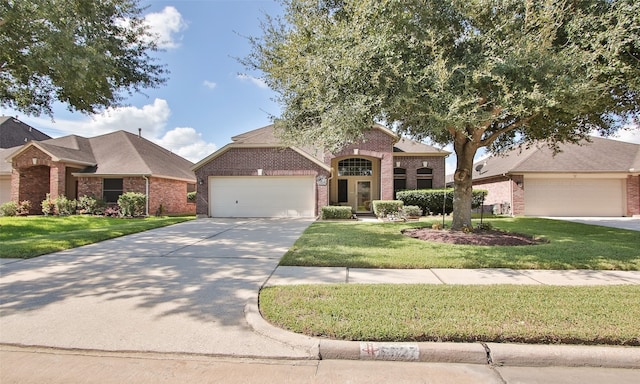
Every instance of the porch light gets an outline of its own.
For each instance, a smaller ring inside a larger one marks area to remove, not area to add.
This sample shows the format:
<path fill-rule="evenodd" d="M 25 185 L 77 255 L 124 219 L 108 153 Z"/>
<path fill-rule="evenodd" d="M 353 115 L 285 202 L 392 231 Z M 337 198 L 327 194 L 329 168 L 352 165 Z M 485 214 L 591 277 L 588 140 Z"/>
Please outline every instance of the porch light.
<path fill-rule="evenodd" d="M 34 157 L 33 156 L 32 161 L 33 165 L 36 165 L 38 160 L 38 158 Z"/>
<path fill-rule="evenodd" d="M 258 176 L 262 176 L 263 174 L 263 169 L 257 169 L 257 172 Z"/>
<path fill-rule="evenodd" d="M 401 165 L 401 162 L 397 161 L 399 162 L 396 162 L 396 166 L 398 169 Z"/>
<path fill-rule="evenodd" d="M 423 161 L 422 164 L 424 168 L 425 166 L 425 168 L 429 166 L 429 162 L 427 161 Z"/>

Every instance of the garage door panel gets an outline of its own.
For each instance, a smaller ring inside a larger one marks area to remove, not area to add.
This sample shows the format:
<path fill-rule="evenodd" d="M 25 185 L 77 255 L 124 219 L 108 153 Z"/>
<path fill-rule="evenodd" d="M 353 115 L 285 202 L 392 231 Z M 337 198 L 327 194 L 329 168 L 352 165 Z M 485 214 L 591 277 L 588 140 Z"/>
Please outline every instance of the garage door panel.
<path fill-rule="evenodd" d="M 272 177 L 262 176 L 260 177 L 211 177 L 210 182 L 210 215 L 215 217 L 315 217 L 315 186 L 313 177 Z"/>
<path fill-rule="evenodd" d="M 622 216 L 624 212 L 623 180 L 617 179 L 525 179 L 525 214 L 535 216 Z"/>

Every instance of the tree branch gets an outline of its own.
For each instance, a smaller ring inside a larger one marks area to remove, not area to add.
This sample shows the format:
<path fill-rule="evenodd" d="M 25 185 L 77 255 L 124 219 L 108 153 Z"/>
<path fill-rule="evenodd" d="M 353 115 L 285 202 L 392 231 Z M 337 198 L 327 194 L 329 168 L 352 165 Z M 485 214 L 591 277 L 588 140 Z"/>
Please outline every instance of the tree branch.
<path fill-rule="evenodd" d="M 536 113 L 525 118 L 523 118 L 496 131 L 490 134 L 490 136 L 480 141 L 481 146 L 488 146 L 492 143 L 501 135 L 527 123 L 533 119 L 536 115 Z"/>

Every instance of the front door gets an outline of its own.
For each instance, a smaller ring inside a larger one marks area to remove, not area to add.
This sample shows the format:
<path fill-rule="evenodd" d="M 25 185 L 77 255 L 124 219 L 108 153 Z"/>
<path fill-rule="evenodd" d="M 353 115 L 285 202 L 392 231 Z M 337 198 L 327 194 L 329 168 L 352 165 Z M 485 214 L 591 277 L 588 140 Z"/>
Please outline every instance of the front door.
<path fill-rule="evenodd" d="M 357 181 L 356 188 L 357 201 L 356 202 L 356 212 L 371 212 L 371 181 Z"/>

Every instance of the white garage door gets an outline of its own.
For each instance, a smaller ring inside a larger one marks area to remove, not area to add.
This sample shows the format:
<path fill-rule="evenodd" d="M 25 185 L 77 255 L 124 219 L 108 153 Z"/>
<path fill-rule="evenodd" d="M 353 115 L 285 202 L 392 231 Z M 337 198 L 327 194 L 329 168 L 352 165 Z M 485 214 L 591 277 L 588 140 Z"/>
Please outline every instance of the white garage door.
<path fill-rule="evenodd" d="M 622 216 L 624 212 L 623 180 L 619 179 L 525 179 L 524 191 L 525 195 L 525 215 L 540 216 Z"/>
<path fill-rule="evenodd" d="M 10 177 L 0 177 L 0 204 L 3 204 L 11 200 L 11 181 Z"/>
<path fill-rule="evenodd" d="M 210 177 L 209 188 L 210 216 L 215 217 L 315 217 L 315 186 L 313 177 L 279 177 L 259 176 L 257 177 Z"/>

